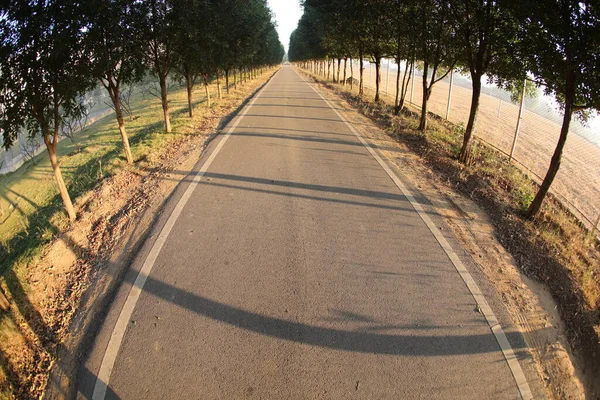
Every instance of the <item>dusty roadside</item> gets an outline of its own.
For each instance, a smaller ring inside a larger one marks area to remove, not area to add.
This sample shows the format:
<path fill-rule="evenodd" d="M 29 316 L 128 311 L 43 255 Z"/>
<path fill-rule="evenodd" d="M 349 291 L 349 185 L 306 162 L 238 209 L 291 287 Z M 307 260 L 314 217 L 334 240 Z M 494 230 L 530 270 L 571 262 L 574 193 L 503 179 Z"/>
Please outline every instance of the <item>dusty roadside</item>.
<path fill-rule="evenodd" d="M 42 256 L 36 259 L 29 268 L 28 276 L 18 278 L 29 285 L 25 299 L 26 308 L 12 310 L 20 336 L 7 337 L 10 343 L 0 355 L 6 368 L 5 383 L 16 398 L 73 398 L 74 373 L 103 316 L 103 310 L 107 307 L 127 268 L 129 261 L 144 240 L 165 202 L 198 161 L 206 144 L 218 133 L 250 96 L 258 90 L 276 71 L 267 69 L 262 75 L 238 88 L 209 109 L 206 109 L 177 135 L 173 135 L 167 144 L 134 164 L 103 180 L 94 189 L 78 198 L 76 204 L 79 219 L 58 235 Z"/>
<path fill-rule="evenodd" d="M 483 210 L 471 199 L 457 191 L 449 180 L 444 180 L 418 155 L 392 133 L 379 128 L 369 118 L 362 114 L 332 87 L 316 82 L 316 86 L 325 97 L 367 138 L 392 165 L 432 202 L 434 207 L 471 255 L 477 266 L 492 284 L 506 306 L 514 323 L 522 333 L 528 345 L 549 398 L 581 399 L 586 398 L 580 371 L 574 367 L 573 359 L 564 326 L 552 296 L 545 286 L 529 278 L 522 273 L 514 259 L 498 240 L 494 224 Z"/>

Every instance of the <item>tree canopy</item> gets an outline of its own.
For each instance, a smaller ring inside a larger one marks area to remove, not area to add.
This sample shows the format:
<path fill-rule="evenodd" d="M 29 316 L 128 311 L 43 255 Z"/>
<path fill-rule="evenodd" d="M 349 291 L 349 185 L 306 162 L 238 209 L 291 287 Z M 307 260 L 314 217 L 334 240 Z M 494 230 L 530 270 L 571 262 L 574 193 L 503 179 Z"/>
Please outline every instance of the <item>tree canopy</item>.
<path fill-rule="evenodd" d="M 100 84 L 107 90 L 112 102 L 127 161 L 133 163 L 121 107 L 121 89 L 123 84 L 133 84 L 149 73 L 158 78 L 166 131 L 171 131 L 167 80 L 180 75 L 185 77 L 188 88 L 189 106 L 192 117 L 191 90 L 199 74 L 215 73 L 218 79 L 221 71 L 249 68 L 280 63 L 284 55 L 266 0 L 150 0 L 141 2 L 134 0 L 13 0 L 0 3 L 0 124 L 4 148 L 10 148 L 23 128 L 32 136 L 41 135 L 47 148 L 60 193 L 70 218 L 75 219 L 76 215 L 60 170 L 56 149 L 61 128 L 66 121 L 82 112 L 81 96 Z"/>
<path fill-rule="evenodd" d="M 469 164 L 482 86 L 482 79 L 487 79 L 507 88 L 522 87 L 527 76 L 532 75 L 537 85 L 545 85 L 547 94 L 552 94 L 564 106 L 564 118 L 559 140 L 545 179 L 527 214 L 531 218 L 539 211 L 542 202 L 558 170 L 572 115 L 585 116 L 590 109 L 600 109 L 600 31 L 598 2 L 593 0 L 364 0 L 304 0 L 304 14 L 290 39 L 289 60 L 295 62 L 308 62 L 319 66 L 325 58 L 355 56 L 361 59 L 361 89 L 362 85 L 362 58 L 369 54 L 377 65 L 379 56 L 392 56 L 398 64 L 405 59 L 408 67 L 401 82 L 398 67 L 396 102 L 396 114 L 403 106 L 409 79 L 415 79 L 408 70 L 416 62 L 422 70 L 423 99 L 420 129 L 426 129 L 427 100 L 434 82 L 455 66 L 471 78 L 473 88 L 469 116 L 464 135 L 462 148 L 458 157 L 461 162 Z M 375 100 L 380 99 L 377 90 Z"/>
<path fill-rule="evenodd" d="M 16 0 L 3 4 L 0 14 L 0 38 L 1 42 L 0 81 L 2 119 L 1 126 L 5 148 L 11 146 L 15 140 L 20 129 L 25 126 L 30 136 L 41 135 L 47 148 L 62 199 L 70 219 L 75 219 L 75 212 L 59 167 L 56 151 L 61 125 L 64 119 L 79 113 L 81 107 L 77 100 L 81 95 L 94 86 L 91 61 L 84 47 L 84 25 L 83 14 L 80 3 L 74 0 L 54 0 L 38 1 Z"/>

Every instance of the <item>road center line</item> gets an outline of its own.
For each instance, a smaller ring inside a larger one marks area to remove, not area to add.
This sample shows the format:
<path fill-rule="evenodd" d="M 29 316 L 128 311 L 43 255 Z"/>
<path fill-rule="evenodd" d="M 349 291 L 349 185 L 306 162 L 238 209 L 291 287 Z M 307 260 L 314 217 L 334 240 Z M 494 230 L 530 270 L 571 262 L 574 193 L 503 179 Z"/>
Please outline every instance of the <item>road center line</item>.
<path fill-rule="evenodd" d="M 297 75 L 312 89 L 316 92 L 358 139 L 381 166 L 411 204 L 438 242 L 460 275 L 479 307 L 497 341 L 514 378 L 523 400 L 529 400 L 533 398 L 529 385 L 516 356 L 502 328 L 493 311 L 485 299 L 481 291 L 469 272 L 444 236 L 427 214 L 421 205 L 416 200 L 410 191 L 399 178 L 383 160 L 366 140 L 325 97 L 294 69 Z"/>
<path fill-rule="evenodd" d="M 238 116 L 225 135 L 200 169 L 176 205 L 149 252 L 133 284 L 113 330 L 98 373 L 92 397 L 93 400 L 104 400 L 106 395 L 112 371 L 129 322 L 147 279 L 161 250 L 187 202 L 217 155 L 220 151 L 229 137 L 249 110 L 280 71 L 281 69 L 275 73 Z"/>

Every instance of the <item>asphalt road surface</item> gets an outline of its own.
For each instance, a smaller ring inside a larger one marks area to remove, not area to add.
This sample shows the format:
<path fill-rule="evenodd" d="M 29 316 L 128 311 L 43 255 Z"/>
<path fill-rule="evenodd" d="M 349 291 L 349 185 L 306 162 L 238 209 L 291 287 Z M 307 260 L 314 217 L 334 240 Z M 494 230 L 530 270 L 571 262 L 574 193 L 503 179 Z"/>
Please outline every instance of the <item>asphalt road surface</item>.
<path fill-rule="evenodd" d="M 512 371 L 498 341 L 468 286 L 429 226 L 444 223 L 432 213 L 429 225 L 413 206 L 414 201 L 423 203 L 422 214 L 428 214 L 427 201 L 415 193 L 412 204 L 375 157 L 330 106 L 290 67 L 283 67 L 223 133 L 213 141 L 198 164 L 166 208 L 153 235 L 141 251 L 112 306 L 78 377 L 78 398 L 167 399 L 401 399 L 425 398 L 518 399 L 525 392 L 518 361 Z M 505 331 L 514 349 L 523 344 L 519 334 Z M 456 249 L 466 266 L 470 263 L 462 250 Z M 459 243 L 449 238 L 454 249 Z"/>

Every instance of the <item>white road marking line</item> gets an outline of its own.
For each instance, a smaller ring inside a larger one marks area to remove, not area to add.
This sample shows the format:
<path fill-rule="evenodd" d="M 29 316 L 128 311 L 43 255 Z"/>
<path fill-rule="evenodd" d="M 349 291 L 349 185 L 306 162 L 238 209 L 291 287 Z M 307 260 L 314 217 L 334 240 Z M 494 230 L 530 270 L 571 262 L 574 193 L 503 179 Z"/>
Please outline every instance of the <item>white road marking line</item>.
<path fill-rule="evenodd" d="M 479 288 L 466 268 L 447 240 L 427 214 L 421 205 L 416 200 L 410 191 L 363 137 L 328 100 L 324 98 L 320 92 L 294 70 L 301 80 L 307 83 L 336 114 L 367 149 L 389 176 L 414 208 L 436 239 L 451 261 L 462 278 L 483 314 L 500 347 L 517 385 L 521 396 L 523 400 L 529 400 L 533 398 L 529 385 L 516 356 L 504 332 L 491 308 L 488 304 Z"/>
<path fill-rule="evenodd" d="M 93 400 L 101 400 L 105 398 L 113 368 L 128 325 L 137 302 L 142 292 L 145 283 L 163 246 L 182 211 L 198 184 L 229 137 L 249 110 L 281 69 L 272 76 L 264 87 L 259 91 L 245 108 L 242 113 L 235 117 L 236 119 L 205 163 L 195 175 L 193 180 L 173 210 L 166 223 L 160 232 L 145 260 L 143 265 L 136 278 L 116 323 L 102 361 L 95 385 L 92 397 Z"/>

